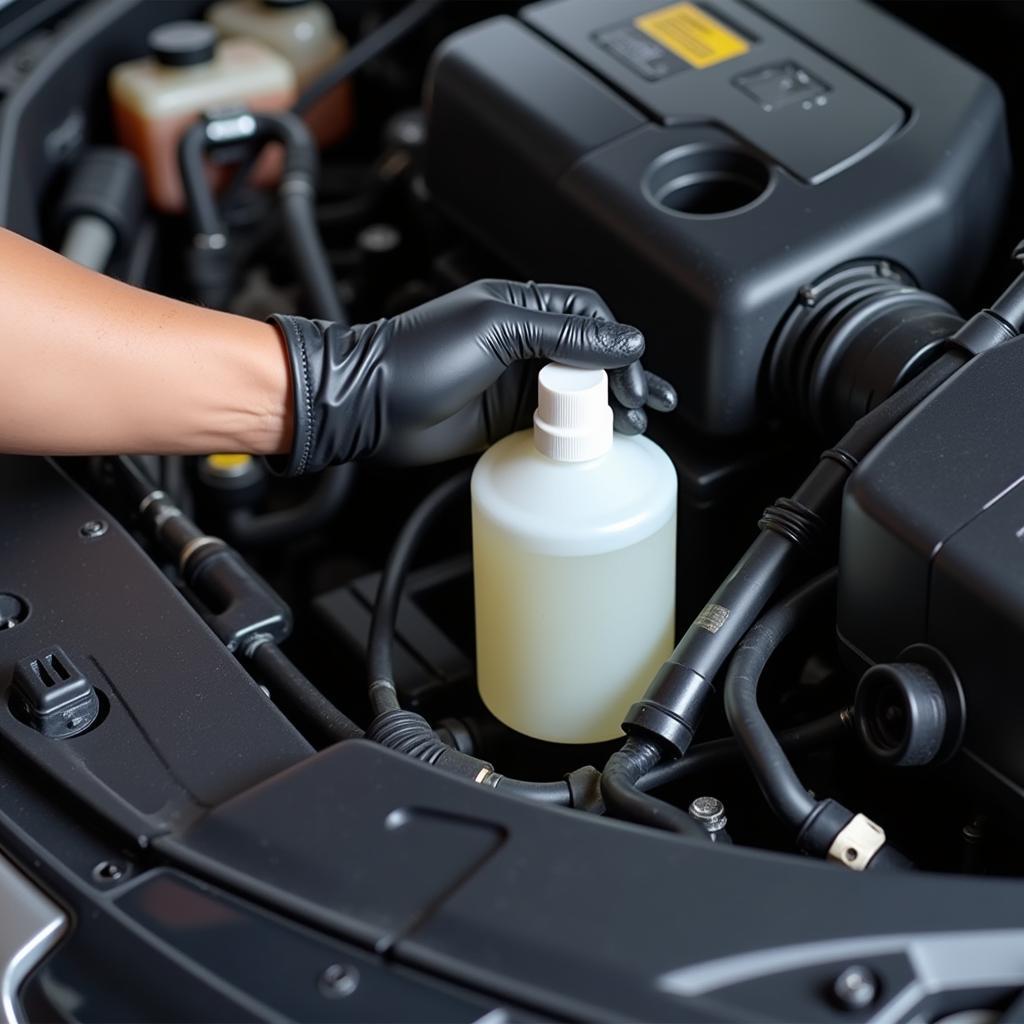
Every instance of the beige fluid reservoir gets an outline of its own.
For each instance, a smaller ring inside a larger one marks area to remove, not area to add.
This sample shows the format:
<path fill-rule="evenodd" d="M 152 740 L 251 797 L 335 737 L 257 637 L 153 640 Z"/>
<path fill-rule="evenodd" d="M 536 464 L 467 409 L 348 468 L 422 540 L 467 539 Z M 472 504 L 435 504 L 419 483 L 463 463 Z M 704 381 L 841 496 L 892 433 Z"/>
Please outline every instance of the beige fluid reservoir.
<path fill-rule="evenodd" d="M 255 111 L 288 109 L 296 98 L 295 76 L 289 61 L 257 40 L 227 39 L 218 43 L 216 29 L 204 22 L 171 22 L 153 30 L 148 39 L 153 55 L 118 65 L 110 73 L 109 88 L 120 143 L 135 153 L 143 168 L 151 201 L 161 210 L 177 213 L 186 206 L 178 162 L 178 144 L 183 133 L 203 112 L 243 105 Z M 268 147 L 252 175 L 257 184 L 269 184 L 280 169 L 281 152 Z M 211 178 L 220 176 L 211 167 Z"/>
<path fill-rule="evenodd" d="M 473 549 L 476 615 L 478 687 L 484 704 L 504 724 L 526 735 L 553 742 L 586 744 L 621 736 L 620 724 L 631 703 L 640 697 L 674 645 L 675 552 L 677 481 L 669 456 L 647 438 L 613 434 L 605 371 L 582 370 L 551 364 L 541 370 L 534 430 L 509 435 L 480 458 L 472 478 Z"/>
<path fill-rule="evenodd" d="M 285 0 L 220 0 L 207 9 L 206 17 L 225 36 L 246 37 L 259 40 L 288 59 L 295 73 L 300 93 L 346 53 L 347 42 L 336 26 L 333 15 L 327 5 L 319 0 L 292 2 Z M 306 118 L 321 145 L 332 144 L 347 132 L 351 123 L 351 83 L 345 82 L 331 90 L 309 109 Z"/>

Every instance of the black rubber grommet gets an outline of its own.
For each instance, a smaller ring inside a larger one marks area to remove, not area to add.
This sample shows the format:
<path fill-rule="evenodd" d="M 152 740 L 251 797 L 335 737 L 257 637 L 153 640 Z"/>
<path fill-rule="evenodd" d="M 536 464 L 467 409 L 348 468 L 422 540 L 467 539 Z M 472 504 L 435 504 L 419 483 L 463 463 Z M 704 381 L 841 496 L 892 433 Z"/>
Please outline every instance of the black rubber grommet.
<path fill-rule="evenodd" d="M 867 752 L 878 761 L 895 766 L 920 766 L 946 760 L 958 749 L 964 730 L 964 703 L 961 689 L 951 666 L 939 652 L 926 645 L 915 645 L 901 653 L 899 662 L 874 665 L 862 677 L 856 691 L 854 710 L 857 732 Z"/>
<path fill-rule="evenodd" d="M 876 664 L 864 674 L 857 688 L 855 702 L 855 716 L 858 733 L 865 747 L 876 760 L 895 765 L 921 765 L 930 763 L 938 752 L 946 731 L 946 708 L 938 683 L 925 667 L 912 663 Z"/>

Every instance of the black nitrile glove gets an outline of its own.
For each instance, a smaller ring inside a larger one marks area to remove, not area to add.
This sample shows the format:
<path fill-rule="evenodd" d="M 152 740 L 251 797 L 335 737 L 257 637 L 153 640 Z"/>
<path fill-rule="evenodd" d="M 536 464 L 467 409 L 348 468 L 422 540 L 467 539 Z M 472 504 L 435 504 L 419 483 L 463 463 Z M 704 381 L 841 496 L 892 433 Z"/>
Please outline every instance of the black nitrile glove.
<path fill-rule="evenodd" d="M 348 328 L 286 315 L 270 318 L 284 334 L 291 364 L 295 422 L 292 451 L 274 467 L 287 474 L 309 473 L 336 463 L 373 457 L 404 464 L 437 462 L 478 451 L 514 430 L 529 426 L 536 401 L 536 373 L 545 361 L 608 369 L 616 429 L 635 434 L 646 429 L 645 405 L 664 412 L 674 409 L 677 395 L 668 383 L 642 370 L 638 360 L 644 349 L 643 335 L 635 329 L 615 322 L 599 295 L 588 289 L 484 279 L 391 318 Z"/>

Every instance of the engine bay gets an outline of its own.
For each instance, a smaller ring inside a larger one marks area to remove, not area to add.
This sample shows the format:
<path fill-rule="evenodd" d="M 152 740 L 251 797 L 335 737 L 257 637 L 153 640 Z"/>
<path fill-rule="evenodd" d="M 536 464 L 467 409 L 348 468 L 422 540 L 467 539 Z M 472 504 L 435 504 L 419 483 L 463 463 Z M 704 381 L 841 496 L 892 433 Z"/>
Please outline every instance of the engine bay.
<path fill-rule="evenodd" d="M 247 453 L 0 459 L 0 846 L 84 922 L 24 990 L 32 1019 L 129 1019 L 147 1005 L 82 981 L 81 951 L 125 925 L 180 949 L 189 984 L 206 985 L 194 963 L 225 979 L 220 996 L 176 994 L 169 1019 L 478 1019 L 939 1019 L 968 1009 L 999 1021 L 1024 990 L 1019 954 L 1024 863 L 1024 765 L 1014 717 L 1015 642 L 1022 614 L 1024 281 L 1014 276 L 1023 222 L 1012 168 L 1021 85 L 1012 42 L 1024 23 L 1016 5 L 728 0 L 658 5 L 654 0 L 435 3 L 97 0 L 0 8 L 0 224 L 133 286 L 261 320 L 275 313 L 359 324 L 394 315 L 482 278 L 591 286 L 647 339 L 643 365 L 676 386 L 679 408 L 649 417 L 648 435 L 678 480 L 673 537 L 615 568 L 621 621 L 563 622 L 572 551 L 530 597 L 538 617 L 485 620 L 484 582 L 500 615 L 513 604 L 518 560 L 486 556 L 479 513 L 488 458 L 414 468 L 351 463 L 292 478 Z M 588 724 L 596 674 L 563 669 L 504 704 L 482 677 L 497 663 L 554 664 L 558 636 L 638 646 L 659 614 L 671 621 L 670 648 L 613 709 L 612 735 Z M 327 943 L 316 962 L 352 967 L 304 989 L 271 980 L 301 943 Z M 317 19 L 310 54 L 252 41 L 283 17 Z M 153 85 L 158 63 L 210 91 L 168 128 L 181 83 Z M 202 929 L 226 929 L 266 972 L 241 970 Z M 156 939 L 140 941 L 121 963 L 149 978 L 160 968 Z M 581 489 L 581 524 L 601 498 Z M 635 516 L 653 510 L 653 483 Z"/>

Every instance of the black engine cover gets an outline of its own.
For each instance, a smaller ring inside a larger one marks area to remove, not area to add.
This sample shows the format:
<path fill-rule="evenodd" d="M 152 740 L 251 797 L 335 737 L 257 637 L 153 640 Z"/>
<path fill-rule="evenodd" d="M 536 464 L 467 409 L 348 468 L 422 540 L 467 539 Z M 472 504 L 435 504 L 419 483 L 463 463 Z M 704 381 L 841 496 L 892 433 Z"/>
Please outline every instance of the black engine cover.
<path fill-rule="evenodd" d="M 655 0 L 555 0 L 525 8 L 520 19 L 498 17 L 451 36 L 437 52 L 428 88 L 430 123 L 427 175 L 432 192 L 449 213 L 528 277 L 590 283 L 604 294 L 619 317 L 645 330 L 651 366 L 671 378 L 681 393 L 680 413 L 706 434 L 733 435 L 753 428 L 768 412 L 762 372 L 774 330 L 801 288 L 850 259 L 886 259 L 906 269 L 921 287 L 957 301 L 987 254 L 1008 187 L 1009 163 L 1002 99 L 991 80 L 873 6 L 858 2 L 810 4 L 797 0 L 720 0 L 655 7 Z"/>

